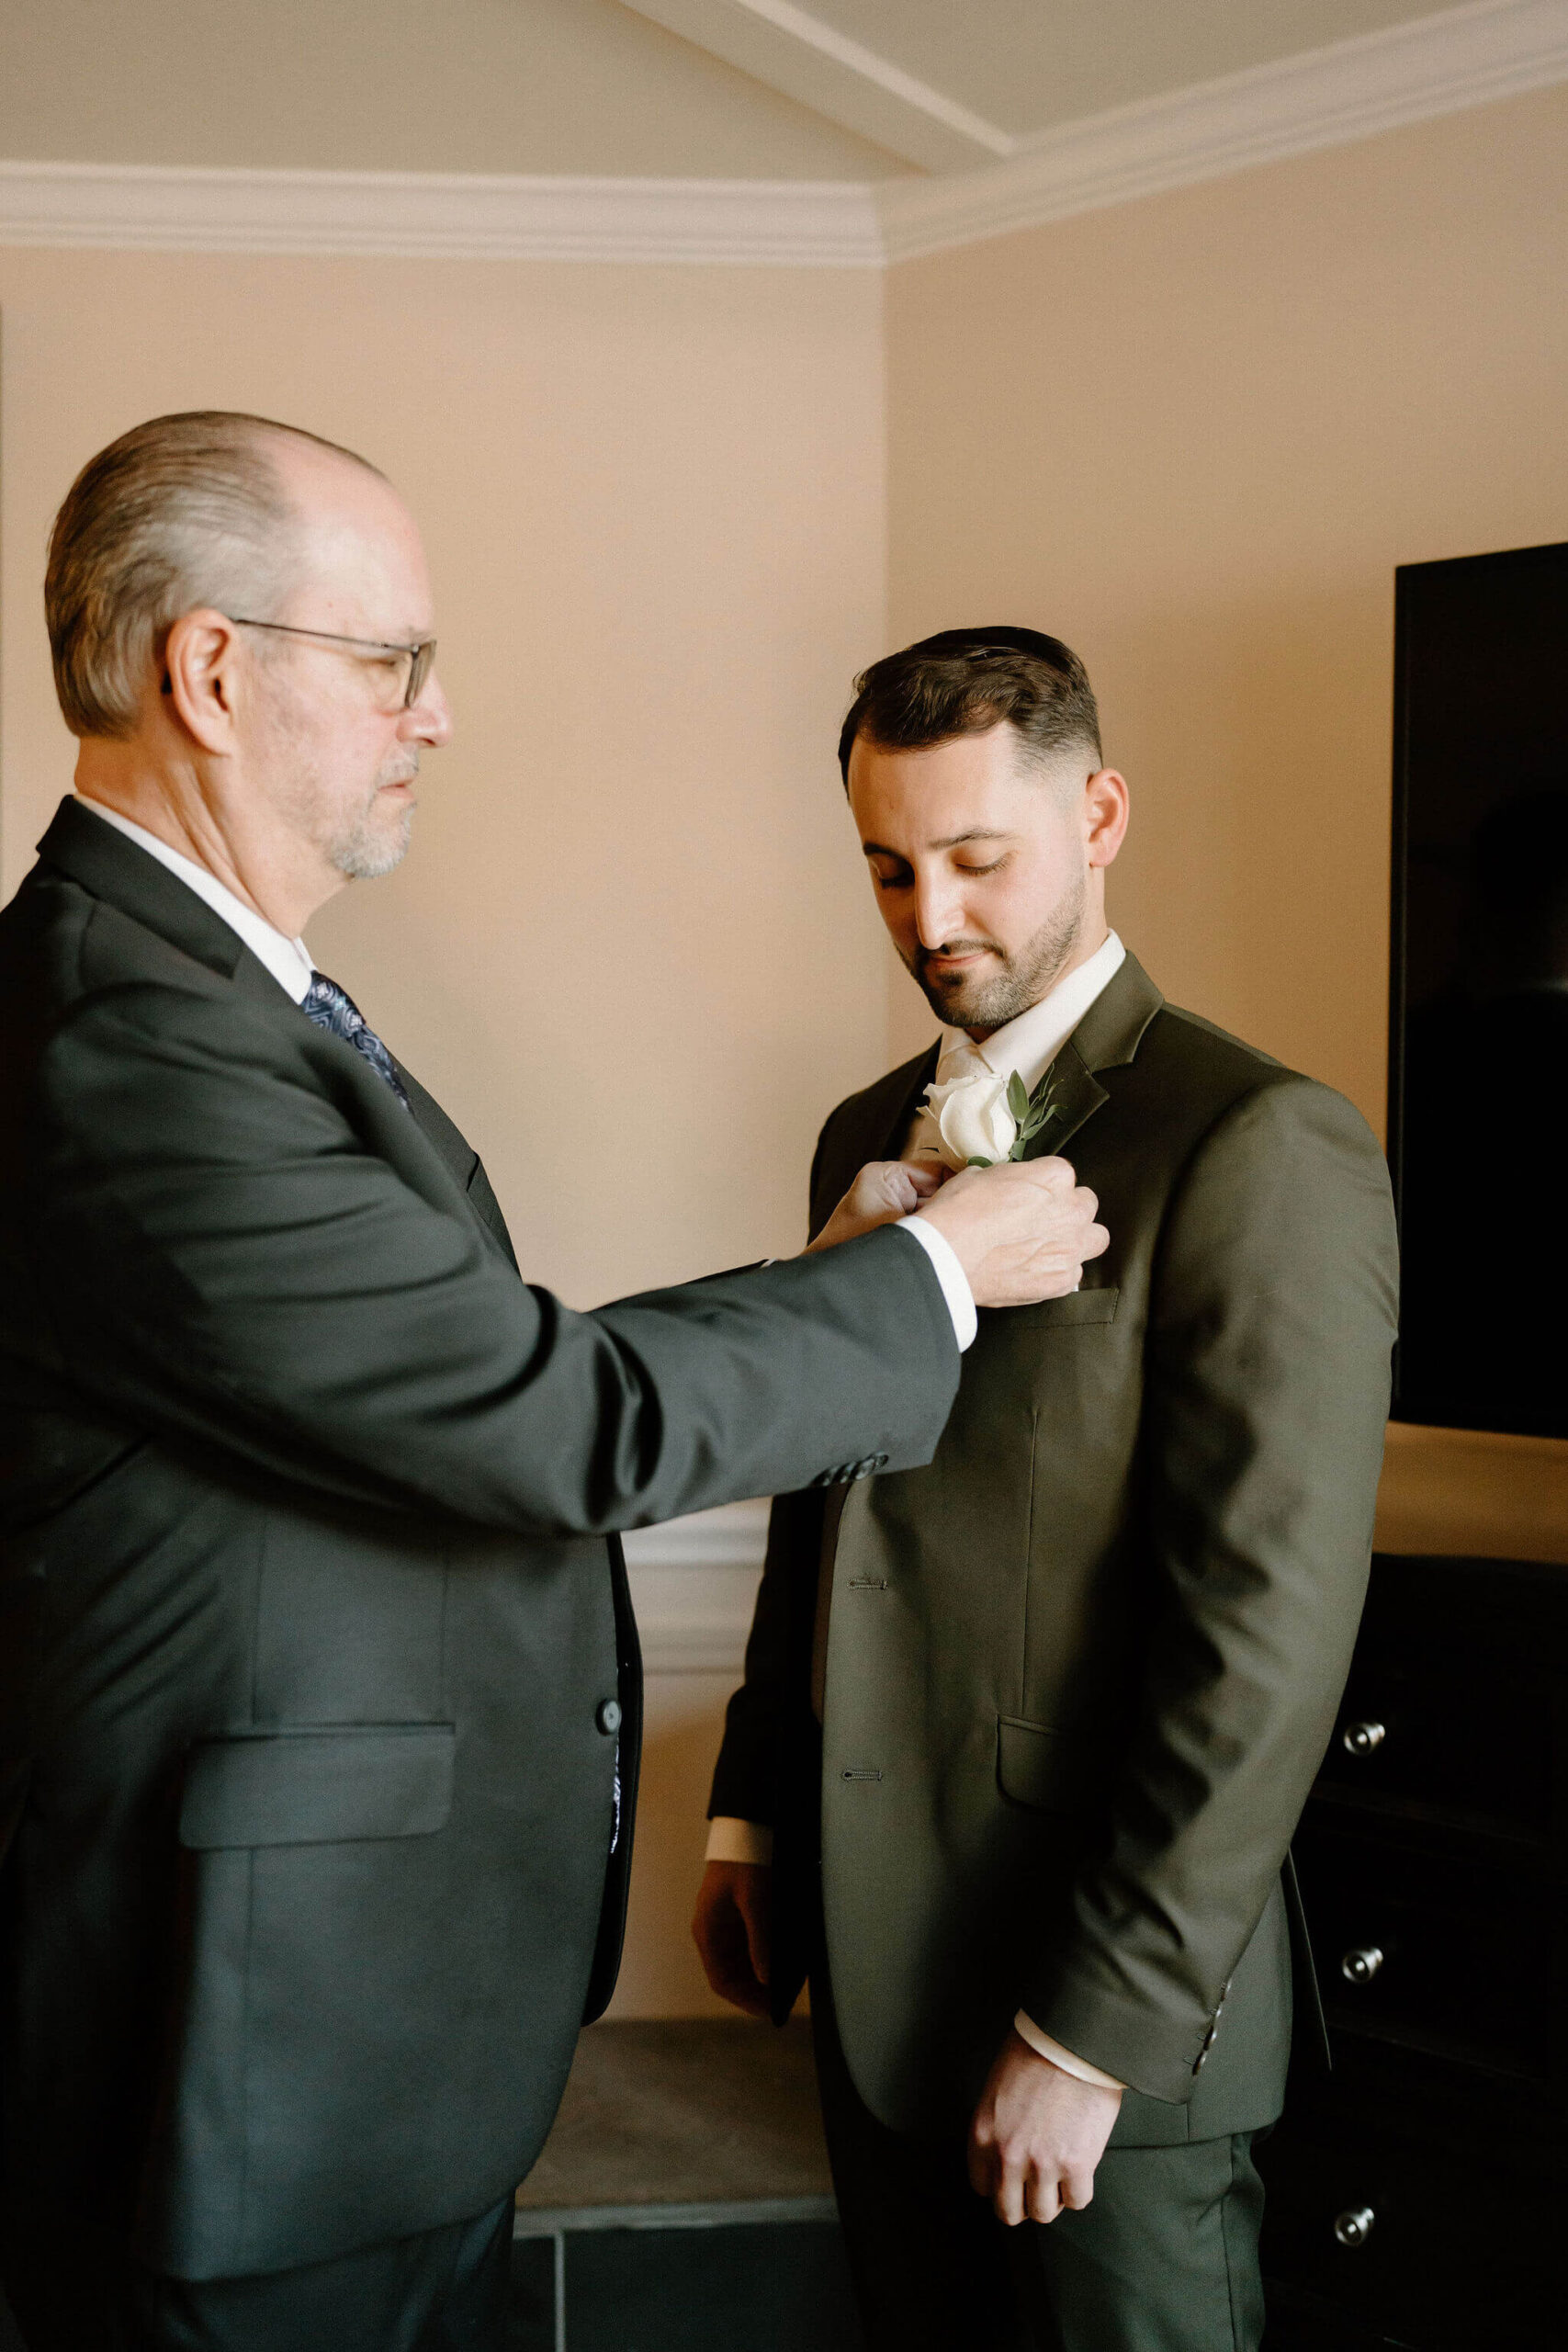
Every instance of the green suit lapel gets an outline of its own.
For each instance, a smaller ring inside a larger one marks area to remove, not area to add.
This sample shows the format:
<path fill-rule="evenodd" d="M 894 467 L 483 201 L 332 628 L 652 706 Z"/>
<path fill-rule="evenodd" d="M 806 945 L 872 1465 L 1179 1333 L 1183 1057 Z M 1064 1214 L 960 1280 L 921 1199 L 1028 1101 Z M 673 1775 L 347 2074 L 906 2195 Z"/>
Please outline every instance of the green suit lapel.
<path fill-rule="evenodd" d="M 899 1156 L 905 1136 L 921 1102 L 926 1089 L 934 1080 L 940 1052 L 940 1041 L 932 1046 L 918 1066 L 911 1082 L 897 1100 L 897 1107 L 889 1123 L 877 1138 L 868 1155 L 872 1159 L 895 1159 Z"/>
<path fill-rule="evenodd" d="M 1109 1090 L 1099 1082 L 1098 1071 L 1131 1064 L 1147 1027 L 1165 1002 L 1164 997 L 1130 953 L 1058 1054 L 1053 1066 L 1048 1120 L 1024 1150 L 1024 1159 L 1060 1154 L 1089 1118 L 1109 1099 Z"/>

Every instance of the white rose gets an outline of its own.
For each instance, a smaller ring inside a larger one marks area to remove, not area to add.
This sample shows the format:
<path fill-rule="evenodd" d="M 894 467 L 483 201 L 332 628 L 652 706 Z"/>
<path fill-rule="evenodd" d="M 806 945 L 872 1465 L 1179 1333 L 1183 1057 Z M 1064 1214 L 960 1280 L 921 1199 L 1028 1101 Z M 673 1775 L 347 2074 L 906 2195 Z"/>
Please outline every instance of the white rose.
<path fill-rule="evenodd" d="M 939 1155 L 952 1170 L 963 1170 L 972 1159 L 997 1163 L 1008 1159 L 1018 1132 L 1018 1125 L 1007 1104 L 1007 1080 L 988 1073 L 975 1072 L 928 1087 L 924 1107 L 926 1116 L 937 1131 Z"/>

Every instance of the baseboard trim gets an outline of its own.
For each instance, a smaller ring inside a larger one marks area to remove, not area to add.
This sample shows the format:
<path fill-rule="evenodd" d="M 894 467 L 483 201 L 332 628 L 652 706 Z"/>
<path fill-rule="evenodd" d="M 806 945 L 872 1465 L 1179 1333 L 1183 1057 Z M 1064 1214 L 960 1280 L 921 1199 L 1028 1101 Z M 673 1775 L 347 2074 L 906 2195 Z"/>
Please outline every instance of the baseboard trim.
<path fill-rule="evenodd" d="M 638 2204 L 552 2209 L 518 2207 L 513 2228 L 513 2241 L 592 2231 L 631 2230 L 710 2229 L 740 2226 L 774 2226 L 838 2221 L 836 2200 L 829 2195 L 776 2199 L 679 2204 Z"/>

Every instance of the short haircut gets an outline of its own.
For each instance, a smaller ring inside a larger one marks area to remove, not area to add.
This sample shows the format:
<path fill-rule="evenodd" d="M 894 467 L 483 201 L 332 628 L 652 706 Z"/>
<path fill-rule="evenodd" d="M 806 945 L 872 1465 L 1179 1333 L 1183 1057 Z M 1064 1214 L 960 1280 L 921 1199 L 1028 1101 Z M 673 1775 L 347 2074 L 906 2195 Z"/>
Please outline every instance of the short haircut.
<path fill-rule="evenodd" d="M 841 729 L 838 756 L 847 788 L 851 752 L 857 736 L 891 750 L 922 750 L 956 737 L 982 733 L 1005 721 L 1013 726 L 1028 753 L 1043 763 L 1069 750 L 1092 755 L 1097 769 L 1103 763 L 1097 703 L 1083 664 L 1064 642 L 1037 631 L 1010 627 L 944 630 L 879 661 L 855 678 L 855 697 Z"/>
<path fill-rule="evenodd" d="M 162 416 L 134 427 L 88 460 L 55 516 L 50 544 L 44 599 L 58 697 L 67 727 L 78 737 L 123 738 L 133 733 L 149 670 L 164 632 L 181 614 L 204 605 L 252 617 L 270 618 L 295 577 L 299 558 L 296 513 L 287 496 L 268 444 L 283 438 L 302 441 L 363 466 L 367 461 L 298 428 L 238 412 L 195 412 Z"/>

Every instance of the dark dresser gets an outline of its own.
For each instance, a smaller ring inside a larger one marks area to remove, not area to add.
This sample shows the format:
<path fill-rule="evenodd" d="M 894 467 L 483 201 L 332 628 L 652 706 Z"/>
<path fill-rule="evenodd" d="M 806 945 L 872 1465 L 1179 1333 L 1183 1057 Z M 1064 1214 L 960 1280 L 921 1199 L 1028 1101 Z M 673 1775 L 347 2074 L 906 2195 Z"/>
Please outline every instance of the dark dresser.
<path fill-rule="evenodd" d="M 1269 2192 L 1263 2245 L 1269 2312 L 1266 2352 L 1538 2352 L 1568 2348 L 1568 1568 L 1504 1561 L 1378 1555 L 1345 1703 L 1294 1848 L 1335 2061 L 1326 2072 L 1298 2015 L 1297 2054 L 1286 2119 L 1258 2153 Z"/>

